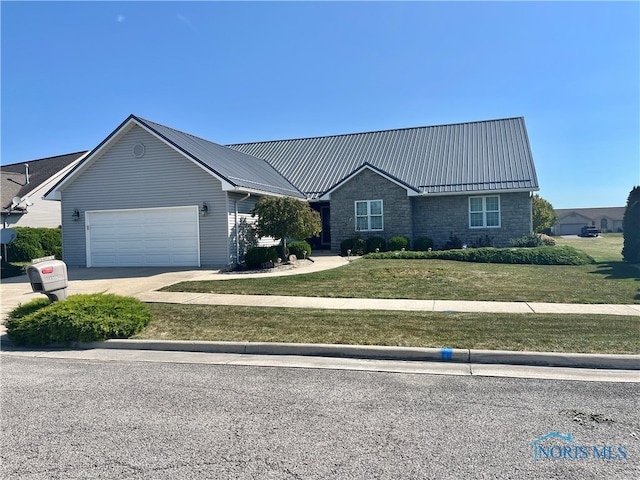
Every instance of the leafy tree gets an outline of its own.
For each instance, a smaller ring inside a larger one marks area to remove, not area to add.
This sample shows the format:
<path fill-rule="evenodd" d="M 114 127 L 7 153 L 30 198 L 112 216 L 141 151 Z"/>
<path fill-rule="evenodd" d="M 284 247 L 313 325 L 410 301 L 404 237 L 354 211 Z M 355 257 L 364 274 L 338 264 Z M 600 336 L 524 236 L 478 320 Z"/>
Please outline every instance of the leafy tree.
<path fill-rule="evenodd" d="M 532 198 L 533 231 L 537 233 L 543 233 L 547 232 L 558 223 L 559 219 L 551 203 L 541 197 L 537 194 L 534 194 Z"/>
<path fill-rule="evenodd" d="M 261 237 L 274 237 L 282 240 L 283 252 L 283 259 L 286 255 L 286 238 L 304 239 L 318 235 L 322 231 L 320 216 L 318 212 L 314 210 L 305 202 L 295 199 L 285 197 L 281 198 L 263 197 L 256 203 L 251 215 L 257 218 L 255 225 L 256 234 Z"/>
<path fill-rule="evenodd" d="M 640 263 L 640 186 L 635 186 L 629 194 L 623 219 L 623 236 L 624 240 L 622 254 L 625 261 L 632 264 Z"/>

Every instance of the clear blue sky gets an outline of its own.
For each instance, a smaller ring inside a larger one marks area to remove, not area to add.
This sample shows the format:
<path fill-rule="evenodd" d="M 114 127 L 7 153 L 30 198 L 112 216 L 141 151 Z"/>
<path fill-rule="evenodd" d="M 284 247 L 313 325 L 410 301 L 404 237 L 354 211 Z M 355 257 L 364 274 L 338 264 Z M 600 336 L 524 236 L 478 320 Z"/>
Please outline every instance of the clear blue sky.
<path fill-rule="evenodd" d="M 543 196 L 557 208 L 623 206 L 632 187 L 640 183 L 640 4 L 636 2 L 418 2 L 396 3 L 368 2 L 232 2 L 1 2 L 1 134 L 2 165 L 94 148 L 131 113 L 222 144 L 326 135 L 521 116 L 525 118 Z"/>

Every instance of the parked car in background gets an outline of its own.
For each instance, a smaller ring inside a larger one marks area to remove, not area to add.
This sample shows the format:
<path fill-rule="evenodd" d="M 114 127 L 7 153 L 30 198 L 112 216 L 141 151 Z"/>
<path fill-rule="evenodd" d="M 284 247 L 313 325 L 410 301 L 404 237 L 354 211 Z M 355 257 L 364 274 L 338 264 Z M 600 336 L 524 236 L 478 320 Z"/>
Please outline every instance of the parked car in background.
<path fill-rule="evenodd" d="M 597 228 L 589 226 L 583 226 L 581 230 L 580 236 L 583 237 L 596 237 L 599 235 L 599 231 Z"/>

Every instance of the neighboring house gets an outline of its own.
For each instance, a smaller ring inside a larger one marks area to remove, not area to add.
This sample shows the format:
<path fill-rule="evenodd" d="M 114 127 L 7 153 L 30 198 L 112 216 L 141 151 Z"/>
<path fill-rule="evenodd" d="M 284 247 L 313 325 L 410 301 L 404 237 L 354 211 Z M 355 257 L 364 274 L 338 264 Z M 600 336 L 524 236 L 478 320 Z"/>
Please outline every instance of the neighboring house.
<path fill-rule="evenodd" d="M 622 232 L 623 219 L 625 207 L 605 207 L 601 208 L 554 209 L 559 219 L 558 224 L 551 231 L 557 235 L 579 235 L 583 226 L 591 226 L 596 228 L 603 232 Z"/>
<path fill-rule="evenodd" d="M 240 232 L 243 221 L 251 221 L 250 213 L 258 198 L 265 196 L 287 196 L 308 201 L 321 215 L 324 230 L 316 245 L 338 252 L 341 241 L 359 235 L 364 237 L 404 235 L 410 239 L 429 235 L 439 249 L 454 235 L 469 243 L 488 235 L 496 246 L 508 246 L 510 241 L 532 231 L 531 194 L 539 188 L 523 117 L 519 118 L 322 137 L 222 146 L 171 128 L 131 115 L 46 194 L 46 198 L 62 201 L 63 255 L 69 265 L 104 266 L 150 265 L 219 266 L 237 262 L 244 253 Z"/>
<path fill-rule="evenodd" d="M 60 203 L 44 201 L 42 197 L 48 191 L 85 156 L 88 152 L 75 153 L 1 166 L 1 210 L 3 226 L 7 224 L 20 224 L 17 226 L 58 228 L 61 224 L 61 214 Z M 21 200 L 14 203 L 14 198 Z"/>

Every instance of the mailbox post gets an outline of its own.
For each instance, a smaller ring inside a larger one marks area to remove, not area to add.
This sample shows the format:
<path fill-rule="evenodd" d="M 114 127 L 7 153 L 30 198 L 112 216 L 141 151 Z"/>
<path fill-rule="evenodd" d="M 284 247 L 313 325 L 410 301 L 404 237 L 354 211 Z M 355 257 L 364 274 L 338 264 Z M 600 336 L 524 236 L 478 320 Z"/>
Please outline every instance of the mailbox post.
<path fill-rule="evenodd" d="M 33 292 L 43 293 L 48 297 L 51 302 L 63 300 L 67 299 L 67 289 L 68 285 L 67 266 L 63 261 L 55 260 L 52 256 L 40 259 L 36 259 L 32 261 L 33 264 L 27 267 L 26 273 L 30 281 Z"/>

